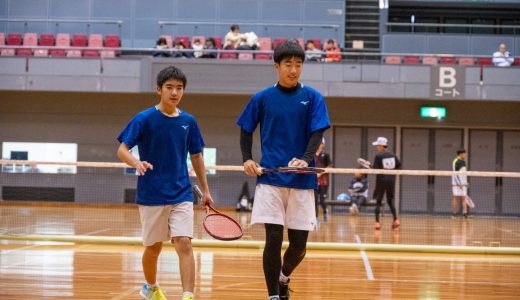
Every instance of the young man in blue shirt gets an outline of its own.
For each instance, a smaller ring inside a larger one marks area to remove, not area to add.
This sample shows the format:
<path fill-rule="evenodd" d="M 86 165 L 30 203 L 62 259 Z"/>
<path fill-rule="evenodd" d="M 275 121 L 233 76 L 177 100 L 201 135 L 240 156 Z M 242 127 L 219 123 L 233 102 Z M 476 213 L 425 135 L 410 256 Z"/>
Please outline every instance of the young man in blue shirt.
<path fill-rule="evenodd" d="M 193 235 L 193 196 L 186 162 L 189 153 L 196 174 L 203 192 L 202 205 L 213 202 L 208 186 L 202 153 L 204 145 L 203 139 L 196 121 L 193 116 L 177 108 L 182 98 L 186 84 L 186 77 L 180 69 L 171 66 L 161 70 L 157 76 L 157 93 L 160 97 L 159 104 L 137 114 L 120 134 L 117 140 L 121 143 L 117 152 L 119 159 L 136 169 L 138 177 L 136 202 L 139 206 L 139 211 L 142 227 L 145 250 L 142 259 L 143 270 L 146 282 L 139 293 L 143 298 L 153 300 L 166 299 L 157 282 L 157 262 L 164 240 L 171 240 L 179 257 L 179 264 L 183 293 L 183 300 L 193 300 L 195 272 L 194 258 L 191 243 Z M 134 157 L 129 151 L 133 146 L 138 146 L 140 160 Z"/>
<path fill-rule="evenodd" d="M 240 141 L 243 158 L 245 173 L 251 176 L 258 176 L 251 222 L 264 224 L 266 233 L 266 242 L 263 254 L 263 269 L 270 300 L 281 299 L 289 299 L 289 277 L 305 256 L 308 233 L 316 227 L 314 200 L 314 191 L 317 187 L 317 176 L 313 174 L 261 173 L 260 167 L 273 168 L 287 166 L 314 166 L 314 156 L 322 140 L 324 131 L 331 126 L 324 98 L 315 90 L 300 83 L 299 79 L 301 74 L 305 57 L 304 51 L 295 41 L 289 41 L 277 47 L 274 52 L 274 67 L 278 74 L 278 82 L 254 95 L 236 122 L 241 128 L 241 137 Z M 252 158 L 252 134 L 260 123 L 262 157 L 259 164 Z M 282 264 L 280 253 L 283 240 L 284 225 L 288 228 L 289 246 L 284 255 Z"/>

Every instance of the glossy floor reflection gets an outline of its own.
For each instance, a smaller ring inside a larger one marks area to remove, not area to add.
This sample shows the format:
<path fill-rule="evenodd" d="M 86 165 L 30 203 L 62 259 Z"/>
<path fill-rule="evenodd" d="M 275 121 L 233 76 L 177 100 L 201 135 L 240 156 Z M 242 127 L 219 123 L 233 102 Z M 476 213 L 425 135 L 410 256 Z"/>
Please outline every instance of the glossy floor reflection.
<path fill-rule="evenodd" d="M 439 255 L 367 252 L 368 267 L 373 271 L 373 280 L 369 280 L 367 269 L 360 252 L 310 251 L 302 264 L 293 276 L 291 287 L 294 291 L 291 299 L 518 299 L 520 295 L 520 256 Z M 139 299 L 138 290 L 143 282 L 140 263 L 142 246 L 112 246 L 0 241 L 0 299 Z M 267 299 L 261 264 L 262 254 L 260 250 L 214 249 L 200 249 L 196 250 L 196 299 Z M 159 260 L 159 281 L 170 299 L 178 299 L 181 292 L 177 257 L 172 246 L 166 248 Z"/>

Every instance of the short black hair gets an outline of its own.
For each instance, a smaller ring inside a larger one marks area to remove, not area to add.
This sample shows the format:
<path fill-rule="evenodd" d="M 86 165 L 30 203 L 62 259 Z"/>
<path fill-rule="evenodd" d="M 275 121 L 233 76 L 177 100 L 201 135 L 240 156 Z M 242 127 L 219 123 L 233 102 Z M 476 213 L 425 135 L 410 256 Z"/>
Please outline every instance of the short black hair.
<path fill-rule="evenodd" d="M 163 85 L 166 81 L 171 80 L 177 80 L 182 82 L 183 83 L 183 87 L 186 88 L 187 80 L 185 75 L 182 71 L 182 70 L 174 66 L 170 66 L 163 69 L 158 73 L 157 78 L 157 86 L 162 88 Z"/>
<path fill-rule="evenodd" d="M 304 62 L 305 58 L 305 53 L 304 51 L 297 41 L 290 40 L 285 42 L 278 45 L 274 52 L 273 59 L 274 57 L 274 62 L 279 64 L 281 61 L 287 58 L 293 58 L 291 57 L 301 58 L 302 62 Z"/>
<path fill-rule="evenodd" d="M 463 148 L 459 148 L 457 151 L 457 155 L 461 154 L 462 153 L 466 153 L 466 150 Z"/>
<path fill-rule="evenodd" d="M 231 24 L 230 30 L 233 31 L 236 29 L 240 29 L 239 25 L 235 24 L 233 24 L 232 26 Z"/>

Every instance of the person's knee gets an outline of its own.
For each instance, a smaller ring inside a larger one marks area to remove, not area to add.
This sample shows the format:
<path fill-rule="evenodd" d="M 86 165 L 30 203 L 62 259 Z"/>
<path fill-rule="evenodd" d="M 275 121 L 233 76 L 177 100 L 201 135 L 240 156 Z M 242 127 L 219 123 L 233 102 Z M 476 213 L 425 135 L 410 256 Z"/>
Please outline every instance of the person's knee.
<path fill-rule="evenodd" d="M 145 251 L 146 254 L 153 257 L 157 257 L 160 255 L 162 248 L 162 242 L 158 242 L 150 246 L 146 246 Z"/>
<path fill-rule="evenodd" d="M 289 246 L 294 249 L 298 250 L 305 251 L 308 237 L 308 231 L 300 230 L 296 230 L 290 229 L 288 230 L 289 240 Z"/>
<path fill-rule="evenodd" d="M 172 242 L 175 246 L 176 250 L 179 255 L 191 255 L 193 250 L 192 249 L 191 238 L 187 237 L 174 237 L 173 239 L 172 237 Z"/>

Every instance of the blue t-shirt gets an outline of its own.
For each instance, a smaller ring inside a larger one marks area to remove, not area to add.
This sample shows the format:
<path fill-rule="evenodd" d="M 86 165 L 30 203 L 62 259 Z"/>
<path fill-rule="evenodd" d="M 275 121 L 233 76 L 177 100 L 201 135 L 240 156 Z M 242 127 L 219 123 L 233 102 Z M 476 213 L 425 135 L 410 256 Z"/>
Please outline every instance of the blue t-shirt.
<path fill-rule="evenodd" d="M 256 127 L 260 122 L 262 157 L 259 165 L 268 168 L 285 167 L 293 157 L 301 158 L 305 152 L 311 135 L 315 131 L 330 128 L 330 122 L 324 98 L 319 92 L 309 87 L 299 84 L 295 90 L 285 91 L 277 85 L 265 89 L 254 95 L 236 122 L 244 130 L 251 133 L 255 131 Z M 266 184 L 283 187 L 302 189 L 312 189 L 317 188 L 317 175 L 310 174 L 267 173 L 257 178 L 257 184 Z M 314 166 L 313 161 L 310 166 Z"/>
<path fill-rule="evenodd" d="M 147 170 L 144 176 L 138 176 L 136 203 L 143 205 L 165 205 L 194 200 L 187 167 L 187 158 L 188 152 L 193 155 L 202 152 L 204 146 L 204 142 L 198 126 L 194 117 L 186 112 L 179 110 L 179 117 L 169 117 L 160 112 L 155 106 L 137 114 L 119 135 L 118 141 L 125 144 L 130 149 L 137 145 L 141 161 L 147 161 L 153 165 L 153 170 Z"/>

